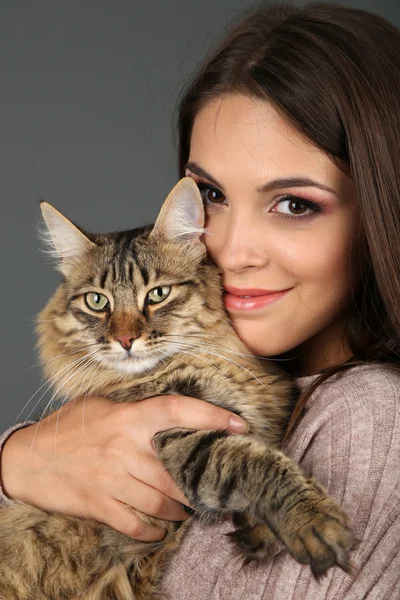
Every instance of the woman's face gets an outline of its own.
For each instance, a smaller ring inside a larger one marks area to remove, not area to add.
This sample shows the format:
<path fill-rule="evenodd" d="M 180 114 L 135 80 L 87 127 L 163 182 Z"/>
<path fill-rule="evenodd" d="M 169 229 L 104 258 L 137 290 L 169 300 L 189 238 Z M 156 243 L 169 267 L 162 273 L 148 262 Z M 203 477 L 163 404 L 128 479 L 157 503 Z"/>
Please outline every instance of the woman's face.
<path fill-rule="evenodd" d="M 333 164 L 327 155 L 302 136 L 267 102 L 238 95 L 228 95 L 211 100 L 196 116 L 192 133 L 190 155 L 186 171 L 199 185 L 205 203 L 207 235 L 205 241 L 213 260 L 223 269 L 224 296 L 225 304 L 238 334 L 256 355 L 273 356 L 295 350 L 304 372 L 315 372 L 348 356 L 348 349 L 339 344 L 345 320 L 344 315 L 356 277 L 352 249 L 359 221 L 351 180 Z"/>

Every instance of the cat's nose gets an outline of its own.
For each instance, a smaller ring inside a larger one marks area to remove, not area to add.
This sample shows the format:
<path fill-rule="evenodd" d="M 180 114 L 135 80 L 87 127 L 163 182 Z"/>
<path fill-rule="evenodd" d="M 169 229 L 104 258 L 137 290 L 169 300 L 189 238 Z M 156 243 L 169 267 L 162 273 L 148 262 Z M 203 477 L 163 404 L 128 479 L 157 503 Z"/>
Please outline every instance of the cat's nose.
<path fill-rule="evenodd" d="M 128 351 L 131 349 L 133 342 L 139 336 L 131 334 L 126 334 L 128 335 L 117 336 L 113 339 L 120 342 L 121 346 L 126 350 Z"/>

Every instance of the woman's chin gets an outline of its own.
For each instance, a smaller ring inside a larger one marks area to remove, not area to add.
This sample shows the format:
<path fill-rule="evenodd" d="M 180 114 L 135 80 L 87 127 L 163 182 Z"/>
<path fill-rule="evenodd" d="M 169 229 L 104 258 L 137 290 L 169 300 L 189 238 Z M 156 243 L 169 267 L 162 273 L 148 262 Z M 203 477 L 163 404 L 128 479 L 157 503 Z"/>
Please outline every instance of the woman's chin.
<path fill-rule="evenodd" d="M 258 327 L 249 327 L 249 323 L 234 323 L 234 330 L 242 341 L 245 344 L 252 354 L 259 356 L 266 357 L 280 353 L 280 344 L 278 350 L 277 352 L 276 350 L 277 345 L 268 341 L 267 335 L 264 336 Z"/>

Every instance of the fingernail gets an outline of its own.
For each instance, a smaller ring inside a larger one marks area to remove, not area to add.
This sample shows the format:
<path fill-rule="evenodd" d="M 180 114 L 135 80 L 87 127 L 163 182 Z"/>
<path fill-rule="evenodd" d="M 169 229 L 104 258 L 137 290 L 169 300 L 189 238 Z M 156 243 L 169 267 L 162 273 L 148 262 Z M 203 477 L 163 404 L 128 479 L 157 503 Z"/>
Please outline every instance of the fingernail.
<path fill-rule="evenodd" d="M 239 417 L 235 416 L 230 418 L 229 423 L 229 427 L 233 432 L 242 433 L 247 433 L 249 430 L 249 425 L 243 420 Z"/>

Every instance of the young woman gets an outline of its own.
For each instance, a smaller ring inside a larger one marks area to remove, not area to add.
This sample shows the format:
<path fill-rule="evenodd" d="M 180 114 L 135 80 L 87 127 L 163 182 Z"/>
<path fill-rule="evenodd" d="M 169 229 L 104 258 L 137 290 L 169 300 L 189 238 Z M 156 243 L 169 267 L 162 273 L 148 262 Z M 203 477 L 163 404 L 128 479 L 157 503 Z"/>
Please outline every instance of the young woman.
<path fill-rule="evenodd" d="M 400 241 L 400 32 L 384 19 L 363 11 L 323 3 L 300 8 L 288 5 L 266 6 L 236 25 L 190 83 L 179 107 L 180 175 L 190 175 L 197 183 L 204 197 L 209 235 L 205 239 L 212 258 L 223 269 L 226 307 L 239 335 L 254 353 L 280 361 L 296 378 L 303 392 L 291 420 L 285 442 L 286 452 L 328 489 L 349 513 L 359 546 L 352 552 L 353 574 L 332 568 L 323 580 L 315 582 L 309 568 L 300 566 L 283 550 L 265 564 L 243 564 L 225 535 L 233 528 L 229 520 L 209 528 L 194 525 L 174 558 L 164 583 L 166 597 L 181 599 L 320 599 L 400 598 L 400 392 Z M 138 539 L 159 539 L 164 533 L 143 527 L 120 502 L 164 518 L 185 519 L 181 503 L 185 501 L 156 458 L 150 439 L 156 431 L 178 426 L 198 428 L 230 427 L 234 431 L 243 431 L 244 424 L 230 414 L 193 398 L 165 396 L 122 407 L 102 398 L 91 399 L 85 411 L 85 432 L 82 436 L 80 399 L 60 413 L 56 453 L 53 446 L 57 412 L 44 420 L 30 454 L 35 427 L 28 424 L 5 433 L 1 469 L 5 495 L 51 510 L 98 519 Z"/>

